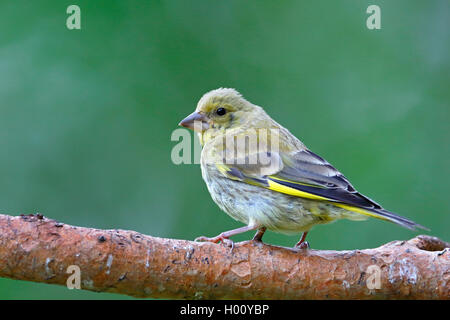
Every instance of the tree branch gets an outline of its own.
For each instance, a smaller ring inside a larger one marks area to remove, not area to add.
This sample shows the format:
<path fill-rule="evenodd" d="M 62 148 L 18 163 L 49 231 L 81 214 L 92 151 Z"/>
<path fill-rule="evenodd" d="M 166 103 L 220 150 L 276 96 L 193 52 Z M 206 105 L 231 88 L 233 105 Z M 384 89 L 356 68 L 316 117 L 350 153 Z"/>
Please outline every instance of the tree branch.
<path fill-rule="evenodd" d="M 395 241 L 374 249 L 343 251 L 295 250 L 247 241 L 236 244 L 233 251 L 223 245 L 159 238 L 143 235 L 133 231 L 113 230 L 103 230 L 65 225 L 39 215 L 32 215 L 15 217 L 0 214 L 0 277 L 54 284 L 65 285 L 69 276 L 66 269 L 71 265 L 78 265 L 81 271 L 81 289 L 101 292 L 112 292 L 139 297 L 172 298 L 244 299 L 450 299 L 450 244 L 430 236 L 419 236 L 408 241 Z"/>

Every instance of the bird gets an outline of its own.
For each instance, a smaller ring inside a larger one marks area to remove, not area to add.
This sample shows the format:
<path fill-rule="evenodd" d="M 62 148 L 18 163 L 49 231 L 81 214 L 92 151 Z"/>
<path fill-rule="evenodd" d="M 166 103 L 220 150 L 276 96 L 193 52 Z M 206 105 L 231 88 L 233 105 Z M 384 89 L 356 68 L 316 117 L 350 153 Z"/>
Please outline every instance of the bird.
<path fill-rule="evenodd" d="M 305 238 L 313 226 L 329 223 L 340 219 L 363 220 L 371 217 L 395 223 L 412 230 L 427 228 L 409 219 L 386 210 L 382 206 L 356 190 L 346 177 L 327 161 L 307 148 L 304 143 L 270 117 L 263 108 L 248 101 L 237 90 L 230 88 L 219 88 L 203 94 L 194 112 L 182 120 L 178 125 L 196 131 L 202 148 L 200 162 L 202 177 L 213 200 L 220 209 L 236 220 L 246 225 L 233 230 L 225 231 L 214 237 L 200 236 L 195 241 L 220 242 L 233 247 L 234 243 L 229 237 L 248 231 L 257 230 L 253 240 L 261 242 L 266 230 L 284 234 L 303 234 L 294 248 L 307 249 L 309 245 Z"/>

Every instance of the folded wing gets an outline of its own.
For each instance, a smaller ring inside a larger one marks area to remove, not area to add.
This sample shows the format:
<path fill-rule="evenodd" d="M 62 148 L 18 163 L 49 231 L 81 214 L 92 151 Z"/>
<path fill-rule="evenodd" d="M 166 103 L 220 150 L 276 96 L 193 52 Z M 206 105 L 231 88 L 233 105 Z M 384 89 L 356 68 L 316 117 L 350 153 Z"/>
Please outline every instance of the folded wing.
<path fill-rule="evenodd" d="M 258 154 L 258 159 L 264 158 L 264 166 L 259 160 L 255 163 L 249 163 L 242 159 L 234 164 L 217 164 L 218 169 L 228 178 L 263 187 L 278 192 L 313 200 L 326 201 L 344 209 L 380 219 L 391 221 L 410 229 L 418 227 L 427 229 L 410 220 L 383 209 L 379 204 L 358 192 L 344 176 L 328 162 L 309 150 L 305 149 L 289 155 L 281 155 L 275 152 L 267 152 L 263 154 Z"/>

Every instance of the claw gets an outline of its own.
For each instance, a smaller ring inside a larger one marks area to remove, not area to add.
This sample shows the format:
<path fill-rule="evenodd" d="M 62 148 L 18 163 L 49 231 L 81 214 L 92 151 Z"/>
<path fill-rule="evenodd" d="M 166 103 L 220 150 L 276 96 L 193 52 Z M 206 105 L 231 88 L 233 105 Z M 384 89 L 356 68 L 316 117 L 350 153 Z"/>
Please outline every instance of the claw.
<path fill-rule="evenodd" d="M 224 237 L 221 241 L 222 243 L 230 248 L 230 253 L 232 253 L 234 248 L 234 243 L 231 239 L 225 238 Z"/>
<path fill-rule="evenodd" d="M 309 249 L 310 247 L 308 242 L 306 241 L 305 240 L 306 236 L 308 233 L 308 231 L 305 231 L 302 235 L 301 239 L 300 240 L 295 246 L 294 248 L 301 249 Z"/>
<path fill-rule="evenodd" d="M 302 249 L 310 249 L 310 245 L 309 245 L 308 241 L 302 241 L 304 242 L 300 242 L 295 245 L 295 248 Z"/>
<path fill-rule="evenodd" d="M 219 235 L 211 238 L 203 236 L 198 237 L 193 241 L 209 242 L 218 243 L 220 242 L 227 246 L 231 248 L 230 253 L 233 251 L 234 247 L 234 242 L 230 239 L 221 234 Z"/>

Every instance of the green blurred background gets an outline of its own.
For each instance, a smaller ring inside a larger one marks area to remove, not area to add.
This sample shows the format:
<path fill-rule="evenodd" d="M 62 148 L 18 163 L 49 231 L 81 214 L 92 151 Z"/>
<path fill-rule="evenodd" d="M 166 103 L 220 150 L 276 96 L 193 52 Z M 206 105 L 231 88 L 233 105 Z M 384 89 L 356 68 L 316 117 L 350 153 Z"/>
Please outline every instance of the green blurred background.
<path fill-rule="evenodd" d="M 191 239 L 201 235 L 211 236 L 242 225 L 230 218 L 213 203 L 202 180 L 199 165 L 173 165 L 170 155 L 175 143 L 170 138 L 179 121 L 193 110 L 202 94 L 217 87 L 235 87 L 249 100 L 264 107 L 269 114 L 345 174 L 359 190 L 388 208 L 431 228 L 430 234 L 449 240 L 450 221 L 448 188 L 450 81 L 450 6 L 448 0 L 436 1 L 221 1 L 21 1 L 1 1 L 0 8 L 0 137 L 0 213 L 14 215 L 37 212 L 66 223 L 86 227 L 130 229 L 160 237 Z M 411 238 L 418 234 L 393 224 L 370 219 L 364 222 L 341 221 L 314 229 L 307 237 L 314 249 L 349 249 L 375 247 L 390 241 Z M 0 279 L 0 299 L 81 299 L 128 298 L 119 295 L 70 290 L 58 286 Z M 371 4 L 380 5 L 383 29 L 371 31 L 366 28 L 366 8 Z M 81 30 L 67 30 L 66 9 L 72 3 L 81 7 Z M 299 237 L 267 233 L 264 241 L 292 247 Z M 234 240 L 250 239 L 254 234 L 248 232 Z"/>

